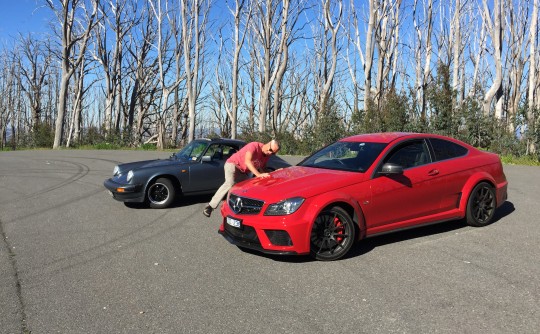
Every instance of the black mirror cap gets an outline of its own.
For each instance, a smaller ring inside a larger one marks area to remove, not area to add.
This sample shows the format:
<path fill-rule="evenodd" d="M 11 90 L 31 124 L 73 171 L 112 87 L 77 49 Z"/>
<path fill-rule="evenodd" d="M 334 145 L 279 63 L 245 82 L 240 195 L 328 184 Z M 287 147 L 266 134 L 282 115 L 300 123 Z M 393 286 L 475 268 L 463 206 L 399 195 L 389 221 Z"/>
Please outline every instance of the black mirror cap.
<path fill-rule="evenodd" d="M 400 165 L 395 164 L 391 163 L 385 163 L 382 167 L 380 172 L 378 173 L 386 175 L 391 175 L 402 174 L 403 172 L 403 167 Z"/>

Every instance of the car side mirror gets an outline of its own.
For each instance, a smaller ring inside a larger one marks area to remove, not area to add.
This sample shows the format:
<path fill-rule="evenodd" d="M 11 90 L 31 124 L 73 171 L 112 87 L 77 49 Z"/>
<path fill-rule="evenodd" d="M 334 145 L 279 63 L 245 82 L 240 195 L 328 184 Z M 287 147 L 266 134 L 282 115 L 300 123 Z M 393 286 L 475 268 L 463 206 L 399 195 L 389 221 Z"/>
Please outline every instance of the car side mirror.
<path fill-rule="evenodd" d="M 210 162 L 212 161 L 212 157 L 210 156 L 203 156 L 201 160 L 203 161 L 201 162 Z"/>
<path fill-rule="evenodd" d="M 379 173 L 379 174 L 388 175 L 392 175 L 403 174 L 403 168 L 401 165 L 390 163 L 385 163 L 382 167 L 380 172 Z"/>

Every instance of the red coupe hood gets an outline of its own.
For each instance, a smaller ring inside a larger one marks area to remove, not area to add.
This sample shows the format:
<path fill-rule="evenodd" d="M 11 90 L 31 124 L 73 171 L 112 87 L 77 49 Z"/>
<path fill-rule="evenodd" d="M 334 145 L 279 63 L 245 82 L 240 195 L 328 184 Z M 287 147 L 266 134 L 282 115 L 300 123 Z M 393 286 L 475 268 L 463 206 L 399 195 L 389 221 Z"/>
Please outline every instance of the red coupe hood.
<path fill-rule="evenodd" d="M 239 183 L 232 188 L 231 192 L 240 196 L 263 200 L 267 202 L 276 202 L 287 198 L 298 197 L 296 196 L 307 198 L 332 190 L 338 189 L 356 183 L 366 180 L 366 175 L 362 173 L 297 166 L 295 166 L 272 172 L 270 178 L 255 178 Z"/>

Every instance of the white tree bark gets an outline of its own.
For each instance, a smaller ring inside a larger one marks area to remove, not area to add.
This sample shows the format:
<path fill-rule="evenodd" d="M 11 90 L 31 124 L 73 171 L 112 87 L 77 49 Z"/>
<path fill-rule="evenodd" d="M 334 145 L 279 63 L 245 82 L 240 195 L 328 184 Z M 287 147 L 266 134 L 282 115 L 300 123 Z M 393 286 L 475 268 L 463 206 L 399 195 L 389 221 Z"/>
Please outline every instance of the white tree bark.
<path fill-rule="evenodd" d="M 480 67 L 480 63 L 486 48 L 485 46 L 486 42 L 486 34 L 487 30 L 486 25 L 486 20 L 484 16 L 480 14 L 481 20 L 481 24 L 477 33 L 478 38 L 477 43 L 473 43 L 471 46 L 472 51 L 469 58 L 473 59 L 473 73 L 470 88 L 467 94 L 468 98 L 472 98 L 476 96 L 477 92 L 478 78 Z"/>
<path fill-rule="evenodd" d="M 452 39 L 452 60 L 453 64 L 452 83 L 452 87 L 454 91 L 454 106 L 457 106 L 460 102 L 459 97 L 459 93 L 461 90 L 459 77 L 461 61 L 460 62 L 461 46 L 462 42 L 461 35 L 461 0 L 455 0 L 455 10 L 453 20 L 453 24 L 451 29 Z"/>
<path fill-rule="evenodd" d="M 529 32 L 529 67 L 528 90 L 528 125 L 531 130 L 535 130 L 537 125 L 536 122 L 534 110 L 540 108 L 540 100 L 538 92 L 538 80 L 536 76 L 537 72 L 536 64 L 537 62 L 538 56 L 536 48 L 536 43 L 538 26 L 538 22 L 539 0 L 534 0 L 533 6 L 533 10 Z M 534 140 L 529 140 L 528 151 L 532 154 L 536 153 L 537 148 Z"/>
<path fill-rule="evenodd" d="M 428 81 L 431 69 L 432 44 L 433 18 L 433 0 L 429 0 L 428 3 L 427 8 L 425 8 L 425 23 L 427 26 L 425 29 L 425 37 L 423 37 L 423 30 L 417 20 L 416 14 L 417 8 L 417 0 L 415 0 L 414 6 L 413 21 L 417 36 L 417 45 L 415 53 L 416 65 L 416 82 L 415 86 L 416 92 L 416 98 L 421 119 L 425 120 L 427 116 L 426 113 L 426 94 Z M 424 47 L 425 42 L 425 57 L 423 61 L 422 57 L 422 51 Z"/>
<path fill-rule="evenodd" d="M 184 68 L 186 79 L 186 89 L 188 114 L 189 120 L 188 141 L 191 142 L 195 137 L 196 115 L 196 104 L 199 97 L 201 84 L 199 80 L 199 76 L 201 69 L 201 58 L 203 54 L 203 49 L 205 45 L 205 29 L 207 22 L 209 9 L 210 5 L 208 1 L 202 0 L 180 0 L 182 19 L 182 40 L 184 52 Z"/>
<path fill-rule="evenodd" d="M 57 149 L 60 147 L 63 137 L 69 82 L 75 70 L 83 59 L 93 29 L 96 23 L 97 8 L 99 0 L 92 0 L 92 12 L 90 13 L 85 10 L 86 17 L 85 18 L 84 30 L 77 34 L 76 30 L 77 28 L 76 22 L 79 18 L 75 17 L 75 9 L 82 5 L 83 0 L 61 0 L 58 8 L 55 4 L 55 0 L 47 0 L 48 7 L 54 11 L 62 28 L 60 37 L 62 46 L 61 67 L 62 71 L 55 129 L 55 134 L 53 148 Z M 77 46 L 79 51 L 77 58 L 73 54 Z"/>
<path fill-rule="evenodd" d="M 502 57 L 502 50 L 503 28 L 502 24 L 503 10 L 503 2 L 500 0 L 494 0 L 493 7 L 493 18 L 487 4 L 487 0 L 483 0 L 484 9 L 482 14 L 486 21 L 488 30 L 490 34 L 491 40 L 494 50 L 493 58 L 495 63 L 495 78 L 490 88 L 486 93 L 484 97 L 483 106 L 484 115 L 489 115 L 491 111 L 491 106 L 494 99 L 497 96 L 495 103 L 495 117 L 499 120 L 502 116 L 502 86 L 503 80 Z"/>
<path fill-rule="evenodd" d="M 318 117 L 322 116 L 326 108 L 329 94 L 333 84 L 333 81 L 336 70 L 338 54 L 337 44 L 338 34 L 341 26 L 342 10 L 342 1 L 337 2 L 339 7 L 335 23 L 334 20 L 333 22 L 329 0 L 322 0 L 324 20 L 325 20 L 324 36 L 322 38 L 326 39 L 327 30 L 329 31 L 331 40 L 330 42 L 331 52 L 331 60 L 330 69 L 323 79 L 323 85 L 319 97 L 318 108 L 319 106 Z M 326 49 L 322 51 L 326 53 Z M 324 57 L 324 58 L 326 62 L 326 57 Z"/>
<path fill-rule="evenodd" d="M 378 0 L 369 0 L 369 15 L 367 31 L 366 35 L 365 54 L 365 59 L 364 72 L 365 76 L 364 85 L 364 104 L 365 110 L 371 109 L 370 104 L 372 101 L 371 93 L 372 87 L 372 67 L 374 56 L 374 48 L 375 22 L 378 20 L 377 15 L 378 9 L 379 7 Z"/>
<path fill-rule="evenodd" d="M 29 36 L 21 39 L 23 43 L 18 62 L 21 73 L 21 78 L 22 90 L 26 95 L 29 102 L 32 114 L 32 127 L 37 127 L 40 123 L 42 108 L 42 100 L 45 83 L 48 76 L 48 72 L 52 59 L 52 54 L 44 49 L 48 46 L 43 42 L 35 40 Z"/>

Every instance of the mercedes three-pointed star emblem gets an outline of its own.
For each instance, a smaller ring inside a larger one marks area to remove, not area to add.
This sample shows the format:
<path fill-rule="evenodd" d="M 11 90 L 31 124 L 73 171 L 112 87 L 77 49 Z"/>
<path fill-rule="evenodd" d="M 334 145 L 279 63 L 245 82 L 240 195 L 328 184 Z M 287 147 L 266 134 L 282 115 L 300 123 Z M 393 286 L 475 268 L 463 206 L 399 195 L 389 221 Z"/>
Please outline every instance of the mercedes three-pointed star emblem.
<path fill-rule="evenodd" d="M 232 210 L 236 213 L 240 213 L 242 209 L 243 205 L 242 200 L 240 197 L 238 197 L 233 201 L 232 206 Z"/>

